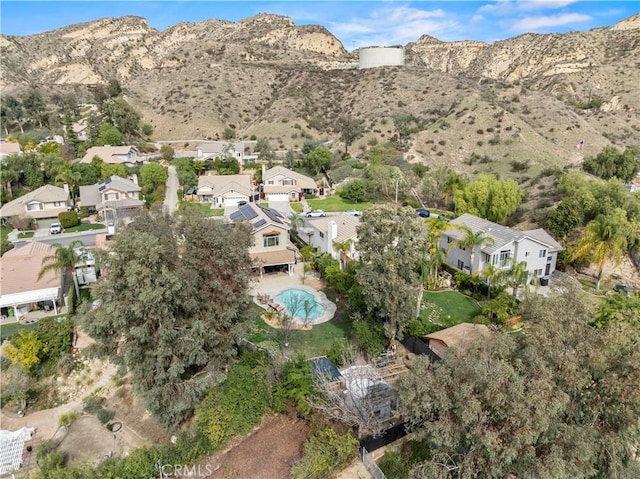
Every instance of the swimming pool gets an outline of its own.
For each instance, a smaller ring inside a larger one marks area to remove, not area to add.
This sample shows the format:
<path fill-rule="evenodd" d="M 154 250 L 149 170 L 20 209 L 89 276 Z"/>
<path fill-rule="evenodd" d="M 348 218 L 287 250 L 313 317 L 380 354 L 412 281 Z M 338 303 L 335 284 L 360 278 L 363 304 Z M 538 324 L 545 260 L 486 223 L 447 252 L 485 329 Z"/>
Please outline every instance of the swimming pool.
<path fill-rule="evenodd" d="M 286 289 L 276 296 L 276 300 L 285 307 L 290 315 L 301 319 L 302 320 L 312 320 L 318 317 L 324 312 L 324 307 L 316 301 L 315 295 L 301 289 L 290 288 L 292 289 Z"/>

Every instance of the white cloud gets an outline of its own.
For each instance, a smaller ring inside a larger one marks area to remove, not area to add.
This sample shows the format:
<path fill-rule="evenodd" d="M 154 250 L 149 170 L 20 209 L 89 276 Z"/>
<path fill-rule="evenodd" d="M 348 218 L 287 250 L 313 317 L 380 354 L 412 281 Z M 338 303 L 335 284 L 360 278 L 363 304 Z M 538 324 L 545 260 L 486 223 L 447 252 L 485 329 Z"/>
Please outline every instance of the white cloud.
<path fill-rule="evenodd" d="M 592 19 L 589 15 L 574 13 L 562 13 L 562 14 L 543 16 L 535 16 L 522 18 L 513 24 L 511 30 L 521 32 L 533 31 L 553 27 L 564 26 L 570 24 L 584 22 Z"/>
<path fill-rule="evenodd" d="M 459 33 L 461 26 L 456 20 L 447 18 L 447 14 L 442 9 L 428 10 L 423 10 L 407 6 L 396 6 L 377 9 L 371 12 L 369 16 L 353 18 L 344 22 L 331 22 L 328 29 L 337 36 L 346 40 L 356 42 L 358 47 L 375 45 L 384 46 L 403 44 L 417 40 L 421 35 L 426 34 L 442 39 L 453 32 Z"/>
<path fill-rule="evenodd" d="M 480 22 L 484 20 L 485 18 L 483 15 L 477 14 L 470 19 L 474 22 Z"/>
<path fill-rule="evenodd" d="M 522 0 L 518 1 L 514 0 L 496 0 L 495 2 L 481 6 L 477 11 L 480 13 L 492 13 L 498 15 L 510 15 L 518 12 L 549 9 L 549 10 L 563 8 L 578 1 L 576 0 Z"/>

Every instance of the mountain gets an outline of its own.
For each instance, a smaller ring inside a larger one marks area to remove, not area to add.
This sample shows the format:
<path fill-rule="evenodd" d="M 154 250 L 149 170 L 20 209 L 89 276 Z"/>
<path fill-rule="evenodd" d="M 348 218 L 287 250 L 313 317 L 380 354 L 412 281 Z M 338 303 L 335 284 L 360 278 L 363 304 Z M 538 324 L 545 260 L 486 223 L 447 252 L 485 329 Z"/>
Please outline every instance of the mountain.
<path fill-rule="evenodd" d="M 608 27 L 582 32 L 541 35 L 528 34 L 491 44 L 469 41 L 444 43 L 427 35 L 405 46 L 407 66 L 357 70 L 358 52 L 348 53 L 338 39 L 322 26 L 296 26 L 289 17 L 262 14 L 235 23 L 221 20 L 177 24 L 160 33 L 139 17 L 107 18 L 25 37 L 0 36 L 0 88 L 16 94 L 37 86 L 49 100 L 55 93 L 72 92 L 84 101 L 91 101 L 90 86 L 116 77 L 123 86 L 126 97 L 154 127 L 156 139 L 209 139 L 219 137 L 225 128 L 234 128 L 240 137 L 269 137 L 276 148 L 300 148 L 305 138 L 337 140 L 336 119 L 347 114 L 364 121 L 365 135 L 351 150 L 398 137 L 393 117 L 410 116 L 418 126 L 410 138 L 406 160 L 457 166 L 472 173 L 490 169 L 509 174 L 509 162 L 520 161 L 538 169 L 577 162 L 583 154 L 596 154 L 604 145 L 640 145 L 639 115 L 640 14 Z M 576 150 L 575 145 L 583 139 L 587 145 L 583 151 Z"/>

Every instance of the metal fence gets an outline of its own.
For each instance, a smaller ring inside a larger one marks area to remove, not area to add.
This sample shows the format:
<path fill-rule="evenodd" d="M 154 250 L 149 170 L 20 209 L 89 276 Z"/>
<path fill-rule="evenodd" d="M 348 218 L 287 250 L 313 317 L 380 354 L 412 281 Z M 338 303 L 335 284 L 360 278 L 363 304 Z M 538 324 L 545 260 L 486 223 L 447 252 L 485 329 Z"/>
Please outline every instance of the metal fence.
<path fill-rule="evenodd" d="M 365 467 L 374 479 L 386 479 L 385 475 L 379 467 L 378 467 L 376 463 L 371 457 L 365 448 L 363 447 L 361 451 L 361 459 Z"/>

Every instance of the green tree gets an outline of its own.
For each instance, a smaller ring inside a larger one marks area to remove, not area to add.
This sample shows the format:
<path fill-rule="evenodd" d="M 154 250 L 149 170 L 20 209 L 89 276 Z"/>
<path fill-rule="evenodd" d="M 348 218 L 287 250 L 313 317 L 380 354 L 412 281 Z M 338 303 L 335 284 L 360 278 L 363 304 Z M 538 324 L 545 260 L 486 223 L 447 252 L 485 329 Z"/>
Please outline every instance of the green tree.
<path fill-rule="evenodd" d="M 489 234 L 483 230 L 475 231 L 471 228 L 465 225 L 460 225 L 459 227 L 462 232 L 463 236 L 454 243 L 458 248 L 463 249 L 470 248 L 470 274 L 474 274 L 475 258 L 476 252 L 486 246 L 494 245 L 495 241 L 494 238 Z"/>
<path fill-rule="evenodd" d="M 327 147 L 323 146 L 318 146 L 312 151 L 308 154 L 308 162 L 309 164 L 316 174 L 320 172 L 322 168 L 328 168 L 331 164 L 331 151 Z"/>
<path fill-rule="evenodd" d="M 595 263 L 597 270 L 597 276 L 596 289 L 599 289 L 605 265 L 607 261 L 613 261 L 617 266 L 622 260 L 622 255 L 627 246 L 627 228 L 624 211 L 617 210 L 608 215 L 600 215 L 588 224 L 583 235 L 578 242 L 573 257 L 574 260 L 586 259 L 591 263 Z"/>
<path fill-rule="evenodd" d="M 348 148 L 352 145 L 354 141 L 361 137 L 363 133 L 363 120 L 359 120 L 349 115 L 338 118 L 336 125 L 336 131 L 340 133 L 341 140 L 345 145 L 345 155 L 348 155 Z"/>
<path fill-rule="evenodd" d="M 593 324 L 597 327 L 603 329 L 611 326 L 615 326 L 617 322 L 626 322 L 636 329 L 640 329 L 640 316 L 638 313 L 640 310 L 640 293 L 627 293 L 629 294 L 618 293 L 608 296 L 602 301 L 598 307 L 596 318 Z"/>
<path fill-rule="evenodd" d="M 363 202 L 366 197 L 366 187 L 364 181 L 359 179 L 355 179 L 346 184 L 339 192 L 340 197 L 348 201 L 356 203 Z"/>
<path fill-rule="evenodd" d="M 166 183 L 168 177 L 168 173 L 166 169 L 158 163 L 148 163 L 143 165 L 140 169 L 141 185 L 145 193 L 152 193 L 157 187 Z"/>
<path fill-rule="evenodd" d="M 258 156 L 261 161 L 272 162 L 276 159 L 276 154 L 270 144 L 269 139 L 263 137 L 258 139 L 256 143 L 255 150 L 258 154 Z"/>
<path fill-rule="evenodd" d="M 478 179 L 467 184 L 454 194 L 454 202 L 457 213 L 470 213 L 497 223 L 504 223 L 517 209 L 524 197 L 524 192 L 514 180 L 499 180 L 493 175 L 480 175 Z"/>
<path fill-rule="evenodd" d="M 84 329 L 96 340 L 99 348 L 117 361 L 125 364 L 132 373 L 132 383 L 150 410 L 166 428 L 175 428 L 190 415 L 194 407 L 204 396 L 208 388 L 220 382 L 236 351 L 234 346 L 241 322 L 249 317 L 252 302 L 248 292 L 250 265 L 248 248 L 252 240 L 249 225 L 239 224 L 231 228 L 219 222 L 209 221 L 196 211 L 186 211 L 181 222 L 154 213 L 142 214 L 116 239 L 109 255 L 103 260 L 110 273 L 94 287 L 93 294 L 101 306 L 86 313 L 83 318 Z"/>
<path fill-rule="evenodd" d="M 77 299 L 80 297 L 79 288 L 75 271 L 76 265 L 82 261 L 76 249 L 83 244 L 80 240 L 75 240 L 67 245 L 56 244 L 54 253 L 43 258 L 41 269 L 38 276 L 38 281 L 48 272 L 53 270 L 60 272 L 64 279 L 63 285 L 68 284 L 69 276 L 73 282 Z"/>
<path fill-rule="evenodd" d="M 226 140 L 231 140 L 235 138 L 236 136 L 236 130 L 233 128 L 228 127 L 224 129 L 223 134 L 223 138 Z"/>
<path fill-rule="evenodd" d="M 113 125 L 119 131 L 124 135 L 128 142 L 138 135 L 141 117 L 137 111 L 127 103 L 125 99 L 121 97 L 109 98 L 104 102 L 102 110 L 106 117 L 107 121 Z"/>
<path fill-rule="evenodd" d="M 174 158 L 175 152 L 173 148 L 171 146 L 167 145 L 162 145 L 160 149 L 161 155 L 164 161 L 172 161 Z"/>
<path fill-rule="evenodd" d="M 100 177 L 100 170 L 96 169 L 93 164 L 82 163 L 79 163 L 72 165 L 71 170 L 79 175 L 79 179 L 77 183 L 78 186 L 83 186 L 92 185 L 97 183 Z"/>
<path fill-rule="evenodd" d="M 144 135 L 148 138 L 149 137 L 153 134 L 154 129 L 152 125 L 148 123 L 142 123 L 141 127 L 141 131 L 143 135 Z"/>
<path fill-rule="evenodd" d="M 498 332 L 472 343 L 464 350 L 452 350 L 434 365 L 424 357 L 419 358 L 412 371 L 399 379 L 398 384 L 401 411 L 410 429 L 419 433 L 420 441 L 429 447 L 432 457 L 414 468 L 410 477 L 432 477 L 452 479 L 527 477 L 550 479 L 561 477 L 636 477 L 640 469 L 634 458 L 634 450 L 637 445 L 637 418 L 640 413 L 640 393 L 636 386 L 640 380 L 638 330 L 598 332 L 587 324 L 593 316 L 575 290 L 550 298 L 534 297 L 525 302 L 522 314 L 528 333 L 520 337 Z"/>
<path fill-rule="evenodd" d="M 374 206 L 365 212 L 357 230 L 359 240 L 358 245 L 361 266 L 355 274 L 363 296 L 367 298 L 366 311 L 369 315 L 385 322 L 387 336 L 391 339 L 404 329 L 405 324 L 413 318 L 415 295 L 420 285 L 419 269 L 423 241 L 421 238 L 422 224 L 412 208 L 398 207 L 391 205 Z"/>
<path fill-rule="evenodd" d="M 517 294 L 519 287 L 524 285 L 526 289 L 529 282 L 534 276 L 527 269 L 527 261 L 522 261 L 518 262 L 512 257 L 508 257 L 506 263 L 507 268 L 502 270 L 498 274 L 499 282 L 509 285 L 514 289 L 512 295 L 514 302 L 517 298 Z"/>
<path fill-rule="evenodd" d="M 640 171 L 640 148 L 634 147 L 628 148 L 622 153 L 613 146 L 605 146 L 602 151 L 594 157 L 589 156 L 584 159 L 583 164 L 584 170 L 604 179 L 609 179 L 615 177 L 625 182 L 629 182 L 633 180 Z"/>
<path fill-rule="evenodd" d="M 12 337 L 11 342 L 5 349 L 6 354 L 10 358 L 12 365 L 20 365 L 28 372 L 41 361 L 43 355 L 46 354 L 48 347 L 37 336 L 35 331 L 20 330 L 17 334 Z"/>
<path fill-rule="evenodd" d="M 42 119 L 46 109 L 46 105 L 39 91 L 35 89 L 31 89 L 26 93 L 22 99 L 22 105 L 29 119 L 37 121 L 40 128 L 42 128 Z"/>
<path fill-rule="evenodd" d="M 105 145 L 118 146 L 122 144 L 124 138 L 121 132 L 115 127 L 109 123 L 105 123 L 100 124 L 99 135 L 97 142 L 98 145 Z"/>

